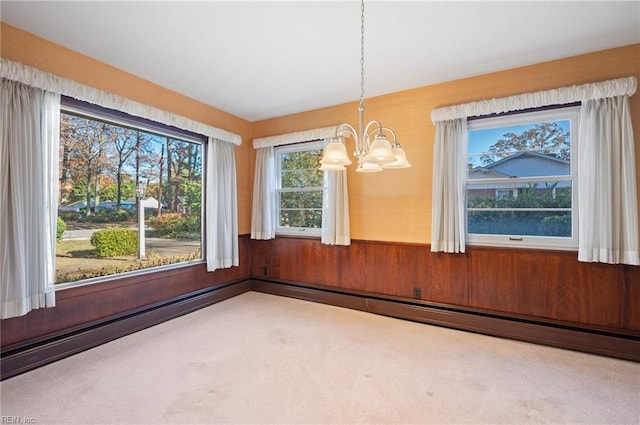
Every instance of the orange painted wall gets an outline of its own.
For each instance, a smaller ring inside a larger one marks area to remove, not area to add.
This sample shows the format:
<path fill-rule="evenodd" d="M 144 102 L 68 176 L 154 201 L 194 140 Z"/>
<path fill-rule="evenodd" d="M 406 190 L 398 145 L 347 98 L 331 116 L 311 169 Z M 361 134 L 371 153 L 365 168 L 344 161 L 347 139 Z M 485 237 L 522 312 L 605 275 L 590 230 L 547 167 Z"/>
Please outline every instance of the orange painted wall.
<path fill-rule="evenodd" d="M 366 100 L 366 120 L 376 119 L 395 130 L 412 165 L 409 169 L 391 170 L 373 174 L 356 174 L 352 165 L 348 170 L 351 226 L 351 234 L 354 239 L 415 243 L 430 242 L 432 166 L 435 128 L 430 119 L 430 112 L 435 108 L 486 99 L 630 76 L 640 79 L 640 44 L 632 45 L 449 82 L 391 94 Z M 253 123 L 253 137 L 262 137 L 328 126 L 344 121 L 357 125 L 357 102 Z M 640 93 L 630 97 L 635 138 L 636 169 L 640 170 Z M 353 141 L 349 141 L 348 151 L 353 151 Z M 640 189 L 640 171 L 637 177 Z"/>
<path fill-rule="evenodd" d="M 373 174 L 359 174 L 349 167 L 349 182 L 352 235 L 354 239 L 415 243 L 428 243 L 430 239 L 432 170 L 434 127 L 430 119 L 431 110 L 443 106 L 628 76 L 640 77 L 640 44 L 627 46 L 409 90 L 366 100 L 366 118 L 379 120 L 396 131 L 413 167 Z M 2 22 L 0 54 L 4 57 L 110 92 L 242 135 L 243 144 L 236 149 L 238 191 L 239 233 L 250 233 L 252 191 L 255 153 L 251 145 L 252 137 L 262 137 L 333 125 L 345 121 L 357 124 L 357 102 L 251 123 L 222 111 L 8 25 Z M 640 171 L 640 94 L 630 98 L 636 145 L 636 168 Z M 637 183 L 640 189 L 640 172 Z"/>
<path fill-rule="evenodd" d="M 252 137 L 252 123 L 138 77 L 19 29 L 2 22 L 0 37 L 1 56 L 80 83 L 177 114 L 213 126 L 238 134 L 242 137 L 243 143 L 235 149 L 236 157 L 238 193 L 239 234 L 246 234 L 250 232 L 251 209 L 252 173 L 253 164 L 251 143 Z"/>

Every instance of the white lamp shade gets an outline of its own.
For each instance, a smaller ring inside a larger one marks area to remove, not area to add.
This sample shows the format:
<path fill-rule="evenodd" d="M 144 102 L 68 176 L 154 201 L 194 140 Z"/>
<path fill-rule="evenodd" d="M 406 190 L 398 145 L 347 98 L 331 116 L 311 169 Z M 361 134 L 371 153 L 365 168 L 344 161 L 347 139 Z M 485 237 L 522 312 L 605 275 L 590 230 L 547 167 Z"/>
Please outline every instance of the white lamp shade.
<path fill-rule="evenodd" d="M 370 146 L 368 152 L 364 159 L 366 163 L 380 164 L 384 164 L 392 162 L 397 160 L 392 151 L 391 145 L 386 138 L 386 136 L 378 134 Z"/>
<path fill-rule="evenodd" d="M 323 153 L 323 157 L 320 162 L 321 164 L 325 165 L 342 165 L 342 166 L 351 164 L 351 161 L 348 156 L 346 150 L 345 145 L 339 141 L 334 140 L 328 144 L 325 148 Z"/>
<path fill-rule="evenodd" d="M 356 170 L 356 172 L 365 173 L 378 172 L 383 171 L 383 167 L 379 164 L 364 162 L 361 162 Z"/>
<path fill-rule="evenodd" d="M 389 168 L 408 168 L 412 165 L 407 161 L 405 152 L 399 145 L 395 145 L 392 149 L 394 156 L 397 159 L 393 162 L 388 163 L 381 166 L 386 169 Z"/>

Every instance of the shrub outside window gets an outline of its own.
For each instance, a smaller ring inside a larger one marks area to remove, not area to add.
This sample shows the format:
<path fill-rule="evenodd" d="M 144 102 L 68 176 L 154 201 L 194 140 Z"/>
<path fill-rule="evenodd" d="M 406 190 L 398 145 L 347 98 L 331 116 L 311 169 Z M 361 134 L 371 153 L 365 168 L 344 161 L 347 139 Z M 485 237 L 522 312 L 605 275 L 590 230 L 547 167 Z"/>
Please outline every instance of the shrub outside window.
<path fill-rule="evenodd" d="M 200 140 L 191 140 L 174 133 L 163 134 L 155 128 L 150 129 L 140 120 L 140 127 L 135 126 L 138 119 L 131 117 L 124 122 L 113 120 L 108 109 L 102 117 L 95 106 L 89 111 L 63 105 L 61 112 L 60 156 L 59 169 L 58 241 L 56 249 L 56 284 L 73 283 L 83 280 L 202 259 L 202 195 L 203 147 Z M 144 254 L 142 257 L 138 241 L 139 218 L 144 220 Z"/>
<path fill-rule="evenodd" d="M 324 179 L 323 172 L 319 170 L 322 153 L 322 141 L 317 141 L 291 145 L 280 146 L 275 149 L 277 172 L 278 234 L 320 236 L 322 223 L 322 204 L 324 192 Z"/>
<path fill-rule="evenodd" d="M 550 110 L 471 120 L 468 124 L 467 177 L 466 195 L 467 213 L 467 240 L 468 244 L 541 248 L 577 249 L 577 221 L 576 174 L 573 162 L 579 110 L 576 106 Z"/>

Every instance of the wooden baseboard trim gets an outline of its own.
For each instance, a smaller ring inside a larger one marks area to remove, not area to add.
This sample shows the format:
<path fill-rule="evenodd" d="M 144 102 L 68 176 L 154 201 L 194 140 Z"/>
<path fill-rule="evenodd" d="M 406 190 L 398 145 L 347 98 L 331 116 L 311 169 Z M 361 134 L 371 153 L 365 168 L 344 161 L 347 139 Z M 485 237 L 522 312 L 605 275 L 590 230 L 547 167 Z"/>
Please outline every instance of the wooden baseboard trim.
<path fill-rule="evenodd" d="M 0 380 L 6 379 L 166 321 L 252 290 L 277 295 L 321 303 L 434 325 L 561 348 L 633 361 L 640 362 L 640 336 L 565 326 L 540 321 L 522 320 L 511 317 L 503 317 L 490 312 L 468 311 L 455 306 L 432 305 L 373 294 L 359 293 L 288 282 L 269 281 L 253 278 L 194 292 L 125 314 L 112 317 L 61 333 L 11 346 L 2 348 Z"/>
<path fill-rule="evenodd" d="M 168 300 L 125 315 L 116 316 L 59 334 L 2 349 L 1 360 L 0 380 L 6 379 L 116 339 L 233 297 L 251 290 L 251 282 L 246 280 L 198 291 Z"/>
<path fill-rule="evenodd" d="M 574 327 L 552 323 L 546 323 L 542 320 L 525 320 L 501 316 L 493 312 L 466 311 L 462 308 L 454 306 L 430 305 L 409 300 L 389 299 L 377 294 L 366 294 L 322 288 L 295 283 L 260 280 L 253 278 L 251 286 L 252 290 L 364 311 L 387 316 L 456 329 L 527 342 L 638 362 L 640 362 L 640 336 L 624 333 L 604 332 L 600 329 L 583 327 Z"/>

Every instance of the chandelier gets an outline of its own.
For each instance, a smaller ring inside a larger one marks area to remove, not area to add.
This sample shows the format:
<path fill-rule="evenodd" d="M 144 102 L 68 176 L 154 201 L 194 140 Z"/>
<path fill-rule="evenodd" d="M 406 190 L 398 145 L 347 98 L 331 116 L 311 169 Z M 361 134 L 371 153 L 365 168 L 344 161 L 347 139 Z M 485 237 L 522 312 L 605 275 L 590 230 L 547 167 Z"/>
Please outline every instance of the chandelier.
<path fill-rule="evenodd" d="M 377 120 L 372 120 L 365 127 L 364 122 L 364 31 L 364 0 L 361 0 L 361 89 L 359 103 L 359 121 L 357 130 L 351 125 L 347 123 L 341 123 L 336 127 L 335 136 L 331 138 L 330 143 L 325 147 L 320 170 L 344 170 L 345 166 L 352 163 L 347 154 L 345 144 L 347 139 L 351 137 L 355 139 L 356 148 L 354 155 L 358 161 L 356 172 L 379 172 L 385 169 L 402 168 L 407 168 L 411 166 L 406 158 L 406 154 L 397 140 L 397 135 L 391 128 L 385 127 Z M 388 136 L 392 138 L 390 143 Z"/>

